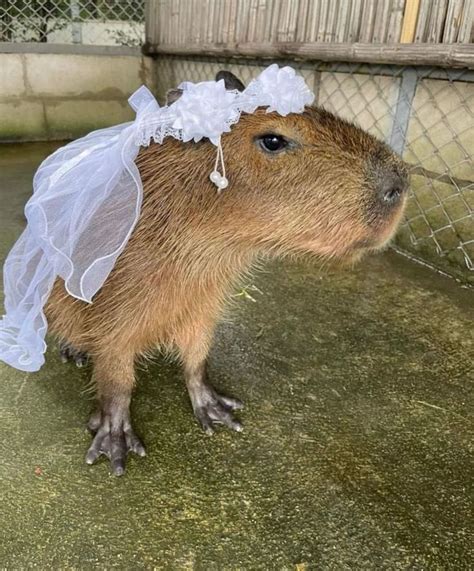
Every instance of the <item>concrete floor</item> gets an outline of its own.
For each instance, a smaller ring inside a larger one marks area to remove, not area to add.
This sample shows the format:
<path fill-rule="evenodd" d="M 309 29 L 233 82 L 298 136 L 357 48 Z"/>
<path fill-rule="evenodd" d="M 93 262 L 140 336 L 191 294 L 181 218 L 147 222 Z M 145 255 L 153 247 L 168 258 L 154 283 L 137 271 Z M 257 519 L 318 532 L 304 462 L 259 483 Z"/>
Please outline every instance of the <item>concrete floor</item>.
<path fill-rule="evenodd" d="M 0 365 L 1 465 L 0 568 L 78 569 L 103 568 L 138 569 L 470 569 L 474 568 L 472 472 L 473 417 L 472 364 L 472 292 L 391 252 L 365 261 L 354 270 L 321 273 L 309 264 L 274 264 L 252 281 L 255 287 L 237 297 L 233 322 L 220 327 L 209 371 L 216 386 L 243 399 L 247 406 L 240 416 L 246 426 L 242 435 L 222 430 L 211 439 L 200 432 L 193 418 L 178 367 L 159 359 L 140 373 L 133 408 L 136 429 L 148 446 L 146 459 L 131 458 L 125 478 L 110 477 L 106 461 L 90 468 L 82 461 L 90 439 L 84 424 L 93 403 L 86 389 L 91 370 L 60 364 L 55 348 L 51 346 L 46 367 L 31 376 Z M 23 224 L 21 209 L 29 193 L 33 169 L 53 147 L 41 144 L 0 147 L 0 259 L 4 257 Z"/>

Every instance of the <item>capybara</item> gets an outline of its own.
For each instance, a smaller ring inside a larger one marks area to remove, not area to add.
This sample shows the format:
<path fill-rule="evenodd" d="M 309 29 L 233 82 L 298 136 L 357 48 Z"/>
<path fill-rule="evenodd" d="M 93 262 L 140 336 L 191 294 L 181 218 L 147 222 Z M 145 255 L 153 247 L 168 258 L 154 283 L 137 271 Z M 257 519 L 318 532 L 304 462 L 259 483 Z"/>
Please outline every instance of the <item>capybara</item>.
<path fill-rule="evenodd" d="M 51 330 L 63 343 L 63 356 L 76 358 L 81 363 L 86 353 L 93 363 L 93 381 L 97 391 L 98 409 L 88 422 L 94 436 L 85 460 L 92 464 L 102 453 L 110 458 L 113 474 L 123 474 L 129 450 L 144 456 L 144 446 L 133 431 L 129 411 L 137 360 L 160 350 L 173 353 L 182 361 L 185 379 L 195 416 L 209 434 L 218 423 L 240 432 L 241 425 L 232 413 L 242 405 L 238 400 L 217 393 L 207 381 L 206 361 L 212 342 L 214 328 L 237 282 L 261 260 L 277 256 L 311 254 L 322 260 L 333 259 L 353 261 L 388 244 L 402 215 L 408 185 L 405 164 L 388 146 L 360 128 L 318 107 L 306 107 L 303 113 L 284 116 L 261 109 L 245 115 L 221 139 L 230 186 L 218 194 L 208 175 L 215 156 L 215 147 L 208 141 L 185 143 L 169 138 L 141 150 L 136 162 L 142 178 L 144 197 L 140 218 L 127 245 L 92 305 L 68 296 L 62 281 L 57 280 L 45 311 Z M 228 89 L 244 88 L 238 79 L 229 72 L 220 73 Z M 180 97 L 175 89 L 169 98 Z"/>

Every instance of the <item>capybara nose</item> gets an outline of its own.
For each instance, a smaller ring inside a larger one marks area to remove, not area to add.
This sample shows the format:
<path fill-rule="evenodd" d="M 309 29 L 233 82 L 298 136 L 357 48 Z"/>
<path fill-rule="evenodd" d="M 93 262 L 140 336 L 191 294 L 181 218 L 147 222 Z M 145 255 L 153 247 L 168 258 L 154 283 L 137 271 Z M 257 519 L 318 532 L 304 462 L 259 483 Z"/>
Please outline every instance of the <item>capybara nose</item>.
<path fill-rule="evenodd" d="M 388 172 L 383 178 L 379 186 L 378 193 L 379 191 L 379 196 L 383 203 L 390 205 L 391 204 L 396 204 L 407 190 L 408 186 L 406 177 L 396 172 Z"/>

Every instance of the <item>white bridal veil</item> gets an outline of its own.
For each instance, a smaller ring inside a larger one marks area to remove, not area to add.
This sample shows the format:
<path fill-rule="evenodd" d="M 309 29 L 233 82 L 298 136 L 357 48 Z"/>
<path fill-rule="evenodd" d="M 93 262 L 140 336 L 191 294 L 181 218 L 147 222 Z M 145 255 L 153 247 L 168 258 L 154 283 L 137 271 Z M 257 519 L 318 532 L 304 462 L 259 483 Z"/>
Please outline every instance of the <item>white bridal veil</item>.
<path fill-rule="evenodd" d="M 140 146 L 149 144 L 151 139 L 160 144 L 167 135 L 185 141 L 199 141 L 205 136 L 218 146 L 221 134 L 230 130 L 231 125 L 238 121 L 242 111 L 252 113 L 260 105 L 284 115 L 302 112 L 305 104 L 310 104 L 315 98 L 301 77 L 296 76 L 293 69 L 271 65 L 242 92 L 226 91 L 223 82 L 182 83 L 183 95 L 169 107 L 160 107 L 147 88 L 142 87 L 128 100 L 136 113 L 136 121 L 96 131 L 59 149 L 44 161 L 36 173 L 33 183 L 34 192 L 25 209 L 27 227 L 9 254 L 4 267 L 5 315 L 0 322 L 0 360 L 23 371 L 36 371 L 44 364 L 45 338 L 47 323 L 43 309 L 57 276 L 62 278 L 69 294 L 88 303 L 102 286 L 127 242 L 139 217 L 142 198 L 142 183 L 135 162 Z"/>

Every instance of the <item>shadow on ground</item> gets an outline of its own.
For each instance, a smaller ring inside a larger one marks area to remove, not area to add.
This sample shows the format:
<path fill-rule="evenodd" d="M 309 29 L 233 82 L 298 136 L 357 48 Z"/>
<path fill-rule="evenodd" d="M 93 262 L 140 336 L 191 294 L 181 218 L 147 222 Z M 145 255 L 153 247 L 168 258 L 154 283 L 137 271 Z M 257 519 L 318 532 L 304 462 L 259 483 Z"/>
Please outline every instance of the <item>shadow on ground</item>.
<path fill-rule="evenodd" d="M 61 364 L 54 346 L 50 348 L 44 370 L 29 376 L 0 364 L 2 538 L 0 548 L 1 568 L 244 569 L 471 569 L 474 555 L 472 540 L 472 376 L 468 373 L 472 359 L 472 292 L 392 253 L 374 257 L 353 270 L 322 274 L 310 265 L 274 263 L 252 281 L 254 286 L 235 298 L 233 321 L 220 327 L 211 359 L 210 374 L 215 386 L 246 401 L 244 434 L 220 432 L 211 438 L 201 433 L 193 419 L 178 366 L 160 359 L 141 370 L 133 408 L 136 429 L 147 445 L 147 459 L 131 458 L 125 478 L 111 478 L 106 461 L 90 468 L 82 461 L 90 439 L 84 425 L 93 403 L 87 391 L 90 371 Z M 20 211 L 29 193 L 32 170 L 51 148 L 42 144 L 0 148 L 0 253 L 2 260 L 24 223 Z"/>

